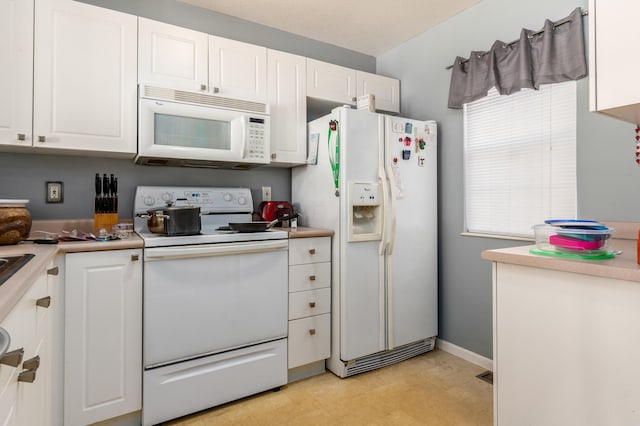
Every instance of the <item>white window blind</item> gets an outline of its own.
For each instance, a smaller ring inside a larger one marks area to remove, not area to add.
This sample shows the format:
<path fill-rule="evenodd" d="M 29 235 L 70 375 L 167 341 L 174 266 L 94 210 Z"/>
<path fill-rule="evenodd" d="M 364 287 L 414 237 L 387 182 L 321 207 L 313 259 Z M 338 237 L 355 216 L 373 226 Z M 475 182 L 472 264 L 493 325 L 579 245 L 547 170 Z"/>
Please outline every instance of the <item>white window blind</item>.
<path fill-rule="evenodd" d="M 533 236 L 532 226 L 550 218 L 561 219 L 575 218 L 577 209 L 576 168 L 576 81 L 541 86 L 540 90 L 526 90 L 507 96 L 500 96 L 494 88 L 487 97 L 464 105 L 465 222 L 467 232 L 513 236 Z"/>

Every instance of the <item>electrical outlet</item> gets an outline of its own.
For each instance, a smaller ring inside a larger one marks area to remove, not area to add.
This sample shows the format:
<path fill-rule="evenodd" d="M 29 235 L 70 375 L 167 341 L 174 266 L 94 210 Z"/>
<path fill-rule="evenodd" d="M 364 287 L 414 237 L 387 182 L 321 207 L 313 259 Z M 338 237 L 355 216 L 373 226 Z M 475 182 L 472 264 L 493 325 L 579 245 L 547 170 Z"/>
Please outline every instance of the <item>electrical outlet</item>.
<path fill-rule="evenodd" d="M 263 186 L 262 189 L 262 201 L 271 201 L 271 187 L 269 186 Z"/>
<path fill-rule="evenodd" d="M 63 203 L 63 182 L 46 182 L 46 203 Z"/>

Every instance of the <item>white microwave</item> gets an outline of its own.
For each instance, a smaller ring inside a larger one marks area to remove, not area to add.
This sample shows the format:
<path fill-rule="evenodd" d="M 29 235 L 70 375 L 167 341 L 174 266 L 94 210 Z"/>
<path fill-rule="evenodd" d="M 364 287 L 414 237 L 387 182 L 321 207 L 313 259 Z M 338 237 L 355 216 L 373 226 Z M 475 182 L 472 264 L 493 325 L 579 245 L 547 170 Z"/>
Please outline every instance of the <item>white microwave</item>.
<path fill-rule="evenodd" d="M 208 94 L 141 85 L 139 89 L 138 130 L 138 152 L 135 160 L 137 164 L 156 165 L 248 169 L 254 166 L 268 164 L 270 160 L 270 118 L 265 104 L 221 97 Z"/>

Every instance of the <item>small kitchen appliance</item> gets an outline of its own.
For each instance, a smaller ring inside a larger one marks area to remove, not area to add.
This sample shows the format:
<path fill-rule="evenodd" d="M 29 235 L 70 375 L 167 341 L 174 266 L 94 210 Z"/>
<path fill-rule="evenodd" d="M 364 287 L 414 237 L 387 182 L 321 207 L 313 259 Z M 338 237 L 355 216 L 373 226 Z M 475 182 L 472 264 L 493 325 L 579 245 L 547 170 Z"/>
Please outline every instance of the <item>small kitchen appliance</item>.
<path fill-rule="evenodd" d="M 286 231 L 270 229 L 260 232 L 236 232 L 229 229 L 229 223 L 251 223 L 253 204 L 250 188 L 176 187 L 140 186 L 136 189 L 134 204 L 134 229 L 144 239 L 143 354 L 143 425 L 151 425 L 287 384 L 288 262 L 288 235 Z M 145 215 L 150 210 L 161 208 L 183 197 L 188 205 L 199 208 L 201 213 L 201 231 L 193 235 L 174 235 L 150 232 Z"/>
<path fill-rule="evenodd" d="M 293 215 L 294 211 L 293 207 L 291 203 L 287 201 L 264 201 L 259 204 L 258 209 L 258 213 L 263 221 L 272 221 L 287 216 Z"/>

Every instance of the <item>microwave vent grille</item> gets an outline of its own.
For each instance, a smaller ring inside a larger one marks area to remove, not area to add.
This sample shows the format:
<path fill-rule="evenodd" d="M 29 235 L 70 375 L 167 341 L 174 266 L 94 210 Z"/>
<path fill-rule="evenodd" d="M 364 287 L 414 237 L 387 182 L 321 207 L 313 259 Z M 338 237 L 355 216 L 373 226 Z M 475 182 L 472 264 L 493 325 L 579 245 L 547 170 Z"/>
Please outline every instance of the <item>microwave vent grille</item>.
<path fill-rule="evenodd" d="M 161 100 L 173 101 L 230 109 L 265 114 L 267 113 L 267 105 L 262 103 L 229 98 L 202 93 L 192 92 L 152 86 L 144 86 L 144 92 L 143 96 Z"/>

